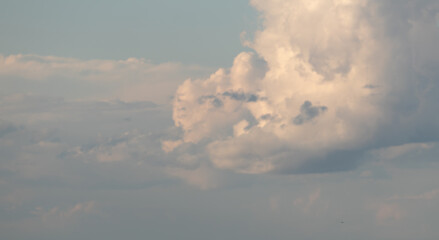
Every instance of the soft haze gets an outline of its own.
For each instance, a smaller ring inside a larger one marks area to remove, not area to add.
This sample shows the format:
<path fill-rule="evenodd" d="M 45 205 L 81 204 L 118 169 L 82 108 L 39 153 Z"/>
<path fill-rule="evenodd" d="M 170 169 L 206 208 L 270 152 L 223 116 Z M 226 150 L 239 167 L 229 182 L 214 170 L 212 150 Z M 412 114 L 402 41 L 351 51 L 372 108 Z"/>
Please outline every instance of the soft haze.
<path fill-rule="evenodd" d="M 186 1 L 111 1 L 4 1 L 0 3 L 0 212 L 0 239 L 7 239 L 229 239 L 265 240 L 270 239 L 438 239 L 439 189 L 439 46 L 439 5 L 438 1 L 315 0 Z"/>

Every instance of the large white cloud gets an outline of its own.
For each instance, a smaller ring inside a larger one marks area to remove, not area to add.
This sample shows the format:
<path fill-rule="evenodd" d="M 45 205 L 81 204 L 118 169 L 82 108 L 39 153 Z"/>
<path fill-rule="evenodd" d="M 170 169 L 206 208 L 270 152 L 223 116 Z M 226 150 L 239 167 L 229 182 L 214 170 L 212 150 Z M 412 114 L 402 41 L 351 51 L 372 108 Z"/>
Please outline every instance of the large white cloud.
<path fill-rule="evenodd" d="M 293 0 L 254 0 L 250 3 L 260 11 L 263 19 L 263 29 L 255 34 L 254 41 L 250 45 L 256 53 L 243 52 L 237 56 L 231 69 L 220 69 L 207 79 L 187 80 L 178 88 L 174 103 L 174 123 L 183 130 L 182 142 L 206 145 L 205 149 L 215 167 L 248 173 L 280 172 L 287 173 L 322 172 L 345 170 L 355 167 L 365 151 L 410 143 L 435 141 L 439 139 L 438 89 L 439 69 L 439 31 L 437 25 L 438 1 L 405 1 Z"/>

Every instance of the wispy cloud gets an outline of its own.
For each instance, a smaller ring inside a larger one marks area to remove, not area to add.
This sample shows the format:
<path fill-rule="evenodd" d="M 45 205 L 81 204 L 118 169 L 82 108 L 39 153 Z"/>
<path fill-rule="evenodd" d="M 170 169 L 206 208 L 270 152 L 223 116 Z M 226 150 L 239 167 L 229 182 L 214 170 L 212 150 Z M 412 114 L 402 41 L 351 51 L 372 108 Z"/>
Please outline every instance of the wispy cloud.
<path fill-rule="evenodd" d="M 158 64 L 154 64 L 144 59 L 132 58 L 124 60 L 85 60 L 52 56 L 26 55 L 18 55 L 0 56 L 0 78 L 4 87 L 0 93 L 2 95 L 9 95 L 15 93 L 28 93 L 61 96 L 72 99 L 120 99 L 126 101 L 143 101 L 147 100 L 159 103 L 169 103 L 178 85 L 189 76 L 203 75 L 208 69 L 195 65 L 185 65 L 173 62 Z"/>
<path fill-rule="evenodd" d="M 54 207 L 48 210 L 46 210 L 41 207 L 37 207 L 32 213 L 33 214 L 40 217 L 43 222 L 47 223 L 56 224 L 60 224 L 60 222 L 67 221 L 82 214 L 91 214 L 94 209 L 96 205 L 94 201 L 88 201 L 90 202 L 79 203 L 73 206 L 62 209 L 59 207 Z"/>
<path fill-rule="evenodd" d="M 388 199 L 389 201 L 406 200 L 432 200 L 438 197 L 439 195 L 439 189 L 434 189 L 434 190 L 419 194 L 420 195 L 412 195 L 402 196 L 396 195 L 389 198 Z"/>

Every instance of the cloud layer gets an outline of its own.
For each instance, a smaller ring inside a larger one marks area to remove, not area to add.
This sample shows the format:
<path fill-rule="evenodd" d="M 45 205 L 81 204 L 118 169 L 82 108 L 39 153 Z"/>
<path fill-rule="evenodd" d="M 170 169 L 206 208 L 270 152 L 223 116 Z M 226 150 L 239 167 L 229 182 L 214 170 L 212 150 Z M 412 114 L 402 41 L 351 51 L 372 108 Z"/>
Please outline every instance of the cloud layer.
<path fill-rule="evenodd" d="M 437 16 L 439 5 L 436 1 L 374 1 L 318 0 L 314 1 L 294 0 L 278 0 L 270 1 L 254 0 L 250 3 L 261 12 L 264 28 L 256 33 L 253 42 L 249 44 L 255 52 L 244 52 L 238 55 L 230 69 L 220 69 L 207 79 L 188 80 L 179 87 L 175 96 L 173 117 L 176 125 L 183 130 L 182 140 L 176 141 L 198 145 L 199 151 L 207 151 L 210 160 L 216 167 L 246 173 L 310 173 L 348 170 L 357 166 L 367 151 L 412 143 L 439 141 L 439 109 L 437 105 L 439 93 L 439 58 Z"/>
<path fill-rule="evenodd" d="M 154 64 L 145 59 L 131 58 L 124 60 L 101 60 L 97 59 L 89 60 L 51 56 L 25 55 L 19 54 L 6 56 L 0 55 L 0 77 L 3 87 L 0 91 L 0 97 L 18 93 L 29 93 L 41 95 L 61 96 L 66 99 L 109 100 L 119 99 L 125 101 L 151 101 L 161 104 L 169 103 L 178 85 L 189 76 L 205 75 L 208 69 L 195 65 L 186 65 L 171 62 L 159 64 Z"/>

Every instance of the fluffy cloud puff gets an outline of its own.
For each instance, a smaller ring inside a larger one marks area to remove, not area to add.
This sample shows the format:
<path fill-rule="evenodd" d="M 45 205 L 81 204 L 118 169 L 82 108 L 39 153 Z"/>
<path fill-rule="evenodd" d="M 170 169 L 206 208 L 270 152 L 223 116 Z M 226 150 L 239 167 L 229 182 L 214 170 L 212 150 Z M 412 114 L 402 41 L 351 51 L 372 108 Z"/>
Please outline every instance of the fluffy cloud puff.
<path fill-rule="evenodd" d="M 310 173 L 348 170 L 356 167 L 364 153 L 371 150 L 411 143 L 438 141 L 439 135 L 438 95 L 439 59 L 437 16 L 439 9 L 438 1 L 380 1 L 364 0 L 360 1 L 338 0 L 252 0 L 251 4 L 260 11 L 263 19 L 263 30 L 257 32 L 251 45 L 255 52 L 243 52 L 238 55 L 230 69 L 220 69 L 207 79 L 187 80 L 177 90 L 174 103 L 173 117 L 176 125 L 183 130 L 183 137 L 178 143 L 201 143 L 215 167 L 247 173 L 279 172 L 284 173 Z"/>

